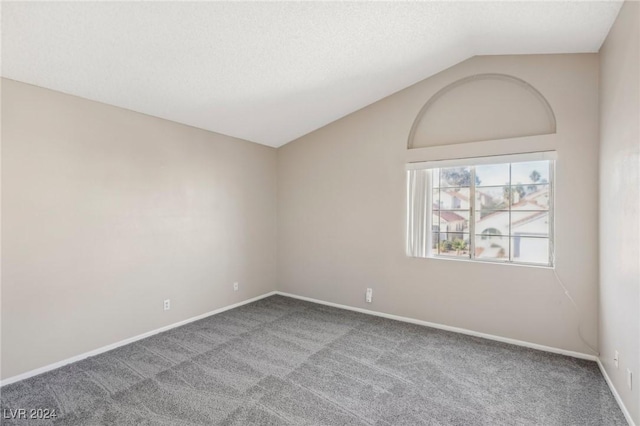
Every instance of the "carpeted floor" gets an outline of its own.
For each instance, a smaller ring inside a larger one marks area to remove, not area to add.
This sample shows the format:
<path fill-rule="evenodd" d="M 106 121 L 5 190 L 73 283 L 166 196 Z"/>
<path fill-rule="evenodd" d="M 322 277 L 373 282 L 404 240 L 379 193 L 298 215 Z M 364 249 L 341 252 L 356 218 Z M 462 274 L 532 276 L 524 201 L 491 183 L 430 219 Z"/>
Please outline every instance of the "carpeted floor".
<path fill-rule="evenodd" d="M 329 425 L 365 424 L 390 425 L 621 425 L 627 424 L 595 363 L 337 309 L 279 296 L 275 296 L 178 328 L 1 389 L 2 417 L 8 417 L 9 409 L 56 408 L 59 417 L 54 421 L 3 420 L 3 424 L 125 425 L 248 425 L 252 424 Z"/>

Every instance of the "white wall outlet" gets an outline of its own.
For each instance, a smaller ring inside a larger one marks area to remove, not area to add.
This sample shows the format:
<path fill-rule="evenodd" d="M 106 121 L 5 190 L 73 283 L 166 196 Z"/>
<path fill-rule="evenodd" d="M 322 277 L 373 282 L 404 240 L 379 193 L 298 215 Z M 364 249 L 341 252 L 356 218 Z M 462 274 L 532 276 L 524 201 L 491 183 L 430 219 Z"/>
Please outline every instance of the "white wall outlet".
<path fill-rule="evenodd" d="M 164 299 L 164 309 L 165 311 L 170 310 L 170 299 L 166 299 L 165 301 Z"/>
<path fill-rule="evenodd" d="M 238 291 L 239 289 L 239 284 L 238 282 L 234 282 L 233 285 L 233 289 L 234 291 Z"/>
<path fill-rule="evenodd" d="M 614 359 L 613 357 L 614 364 L 616 368 L 619 368 L 619 352 L 616 350 L 614 353 Z"/>
<path fill-rule="evenodd" d="M 367 288 L 366 291 L 366 299 L 365 299 L 367 303 L 372 303 L 372 295 L 373 291 L 372 288 Z"/>
<path fill-rule="evenodd" d="M 627 384 L 629 389 L 632 390 L 632 373 L 630 369 L 627 369 Z"/>

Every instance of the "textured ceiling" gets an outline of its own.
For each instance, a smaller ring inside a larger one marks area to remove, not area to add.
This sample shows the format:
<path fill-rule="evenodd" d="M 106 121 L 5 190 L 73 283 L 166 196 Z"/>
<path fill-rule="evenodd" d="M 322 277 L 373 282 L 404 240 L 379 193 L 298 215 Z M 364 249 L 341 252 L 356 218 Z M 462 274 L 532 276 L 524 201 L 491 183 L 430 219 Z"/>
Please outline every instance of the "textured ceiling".
<path fill-rule="evenodd" d="M 586 52 L 598 51 L 621 6 L 621 2 L 479 2 L 271 2 L 136 2 L 124 3 L 102 2 L 2 2 L 2 76 L 263 144 L 277 147 L 474 55 Z"/>

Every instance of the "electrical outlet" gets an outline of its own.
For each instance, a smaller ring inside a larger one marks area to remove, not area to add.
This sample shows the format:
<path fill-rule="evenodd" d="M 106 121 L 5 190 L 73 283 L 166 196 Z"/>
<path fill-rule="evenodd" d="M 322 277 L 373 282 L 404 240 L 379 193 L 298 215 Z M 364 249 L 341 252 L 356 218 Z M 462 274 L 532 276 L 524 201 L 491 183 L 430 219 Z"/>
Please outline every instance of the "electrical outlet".
<path fill-rule="evenodd" d="M 630 369 L 627 369 L 627 383 L 629 390 L 632 390 L 632 373 Z"/>
<path fill-rule="evenodd" d="M 372 292 L 373 292 L 372 288 L 367 288 L 366 293 L 366 302 L 368 303 L 372 303 Z"/>
<path fill-rule="evenodd" d="M 616 350 L 614 353 L 614 359 L 613 357 L 614 364 L 616 368 L 619 368 L 619 352 Z"/>
<path fill-rule="evenodd" d="M 234 282 L 233 285 L 233 289 L 234 291 L 238 291 L 239 289 L 239 284 L 238 282 Z"/>
<path fill-rule="evenodd" d="M 164 299 L 164 309 L 165 311 L 170 310 L 170 299 L 166 299 L 165 301 Z"/>

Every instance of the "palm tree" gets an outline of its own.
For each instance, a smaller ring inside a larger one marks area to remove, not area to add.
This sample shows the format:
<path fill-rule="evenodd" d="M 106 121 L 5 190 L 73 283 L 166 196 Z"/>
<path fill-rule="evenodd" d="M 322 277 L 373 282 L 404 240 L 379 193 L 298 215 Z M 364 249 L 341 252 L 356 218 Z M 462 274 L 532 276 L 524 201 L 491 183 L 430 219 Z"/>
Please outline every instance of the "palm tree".
<path fill-rule="evenodd" d="M 532 182 L 536 183 L 540 180 L 541 176 L 541 175 L 537 170 L 533 170 L 529 176 Z"/>
<path fill-rule="evenodd" d="M 518 183 L 517 185 L 511 187 L 507 186 L 503 187 L 504 198 L 509 200 L 511 204 L 512 203 L 516 203 L 516 193 L 518 196 L 518 201 L 526 195 L 526 192 L 522 184 Z"/>
<path fill-rule="evenodd" d="M 452 248 L 456 250 L 456 255 L 460 255 L 460 251 L 465 250 L 467 247 L 467 245 L 465 241 L 461 239 L 457 239 L 453 241 L 453 243 Z"/>
<path fill-rule="evenodd" d="M 529 176 L 531 181 L 535 184 L 541 179 L 541 175 L 537 170 L 533 170 Z M 528 189 L 530 193 L 536 191 L 538 186 L 534 185 L 530 185 L 526 188 Z"/>
<path fill-rule="evenodd" d="M 441 180 L 444 182 L 441 182 L 440 186 L 444 186 L 443 184 L 445 183 L 450 186 L 454 186 L 463 187 L 470 186 L 471 180 L 471 173 L 469 168 L 463 167 L 457 167 L 451 168 L 441 169 Z M 476 175 L 475 180 L 475 184 L 480 185 L 480 180 Z"/>

